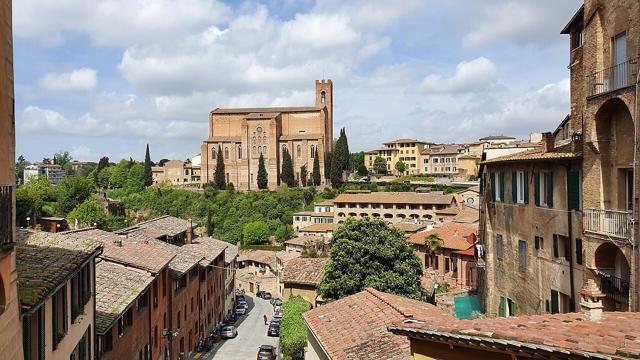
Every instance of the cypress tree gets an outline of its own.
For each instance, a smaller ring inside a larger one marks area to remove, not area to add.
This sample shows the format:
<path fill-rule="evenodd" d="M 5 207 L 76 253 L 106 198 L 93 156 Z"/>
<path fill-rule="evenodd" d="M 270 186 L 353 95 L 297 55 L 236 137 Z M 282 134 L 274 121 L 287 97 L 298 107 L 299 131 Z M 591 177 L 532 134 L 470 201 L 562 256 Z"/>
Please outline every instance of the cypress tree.
<path fill-rule="evenodd" d="M 144 163 L 144 183 L 145 187 L 151 186 L 153 184 L 152 173 L 152 167 L 149 148 L 149 144 L 147 144 L 146 149 L 146 151 Z"/>
<path fill-rule="evenodd" d="M 324 170 L 323 168 L 325 178 L 328 184 L 331 180 L 331 165 L 333 156 L 333 152 L 327 152 L 325 156 L 324 163 Z M 335 149 L 335 143 L 333 148 Z"/>
<path fill-rule="evenodd" d="M 314 156 L 314 159 L 312 173 L 312 185 L 315 186 L 319 186 L 321 181 L 321 177 L 320 170 L 319 160 L 317 148 L 316 148 Z"/>
<path fill-rule="evenodd" d="M 288 185 L 290 187 L 295 187 L 295 180 L 292 161 L 291 156 L 286 148 L 283 152 L 282 168 L 281 177 L 281 181 Z"/>
<path fill-rule="evenodd" d="M 306 164 L 302 166 L 300 170 L 300 182 L 303 187 L 306 187 L 307 185 L 307 173 L 308 173 Z"/>
<path fill-rule="evenodd" d="M 226 188 L 225 170 L 224 161 L 221 146 L 218 147 L 216 161 L 216 165 L 214 177 L 214 181 L 216 188 L 222 190 Z"/>
<path fill-rule="evenodd" d="M 344 151 L 342 162 L 342 169 L 347 171 L 351 170 L 351 157 L 348 144 L 348 139 L 346 134 L 346 130 L 344 127 L 342 130 L 343 142 L 342 147 L 343 145 L 343 153 Z"/>
<path fill-rule="evenodd" d="M 265 165 L 264 161 L 264 157 L 261 153 L 259 159 L 259 164 L 257 176 L 257 183 L 258 187 L 260 190 L 267 189 L 268 187 L 268 176 Z"/>

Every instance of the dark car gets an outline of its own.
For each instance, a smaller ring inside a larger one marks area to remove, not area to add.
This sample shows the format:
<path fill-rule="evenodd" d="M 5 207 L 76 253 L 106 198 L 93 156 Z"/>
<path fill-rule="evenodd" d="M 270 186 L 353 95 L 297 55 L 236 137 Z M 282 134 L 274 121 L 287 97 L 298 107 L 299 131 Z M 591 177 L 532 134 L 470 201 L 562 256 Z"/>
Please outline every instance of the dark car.
<path fill-rule="evenodd" d="M 282 319 L 281 317 L 272 317 L 271 322 L 270 320 L 270 325 L 273 324 L 277 324 L 279 325 L 281 323 Z"/>
<path fill-rule="evenodd" d="M 257 360 L 276 360 L 277 357 L 275 347 L 270 345 L 262 345 L 259 349 L 257 355 Z"/>
<path fill-rule="evenodd" d="M 262 298 L 266 300 L 268 300 L 272 299 L 272 297 L 271 293 L 267 292 L 265 292 L 262 294 Z"/>
<path fill-rule="evenodd" d="M 274 322 L 272 321 L 269 326 L 267 334 L 269 336 L 275 336 L 275 337 L 279 336 L 279 334 L 280 322 Z"/>
<path fill-rule="evenodd" d="M 262 298 L 264 293 L 266 292 L 264 291 L 258 291 L 257 293 L 256 291 L 256 295 L 258 298 Z"/>

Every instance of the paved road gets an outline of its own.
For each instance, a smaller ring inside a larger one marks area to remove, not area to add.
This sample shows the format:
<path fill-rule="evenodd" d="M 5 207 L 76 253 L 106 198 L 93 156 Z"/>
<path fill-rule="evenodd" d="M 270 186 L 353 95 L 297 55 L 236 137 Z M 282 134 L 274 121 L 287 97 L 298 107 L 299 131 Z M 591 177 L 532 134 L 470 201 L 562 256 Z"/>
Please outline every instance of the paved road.
<path fill-rule="evenodd" d="M 267 326 L 264 325 L 263 315 L 267 315 L 271 319 L 273 312 L 273 308 L 269 301 L 254 297 L 246 293 L 245 297 L 249 306 L 247 315 L 240 317 L 235 325 L 238 327 L 238 336 L 233 339 L 225 340 L 213 350 L 201 359 L 242 360 L 251 359 L 255 359 L 258 348 L 262 345 L 278 346 L 278 337 L 267 337 Z"/>

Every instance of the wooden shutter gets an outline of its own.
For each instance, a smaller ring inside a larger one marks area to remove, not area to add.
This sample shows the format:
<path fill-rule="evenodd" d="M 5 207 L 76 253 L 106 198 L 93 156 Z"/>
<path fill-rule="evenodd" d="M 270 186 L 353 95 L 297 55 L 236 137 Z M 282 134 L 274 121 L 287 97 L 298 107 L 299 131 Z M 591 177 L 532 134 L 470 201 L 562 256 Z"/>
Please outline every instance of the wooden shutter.
<path fill-rule="evenodd" d="M 558 258 L 559 256 L 559 240 L 557 235 L 554 235 L 553 238 L 553 253 L 555 258 Z"/>
<path fill-rule="evenodd" d="M 539 172 L 535 172 L 533 173 L 534 181 L 534 198 L 535 204 L 536 206 L 540 206 L 540 176 Z"/>
<path fill-rule="evenodd" d="M 577 171 L 569 171 L 567 175 L 568 204 L 569 210 L 578 210 L 580 207 L 580 193 L 579 172 Z"/>
<path fill-rule="evenodd" d="M 514 204 L 517 203 L 517 172 L 513 171 L 511 177 L 511 182 L 512 200 Z"/>
<path fill-rule="evenodd" d="M 551 292 L 551 312 L 552 314 L 556 314 L 560 312 L 559 309 L 559 296 L 558 291 L 552 289 Z"/>
<path fill-rule="evenodd" d="M 506 298 L 502 296 L 500 297 L 499 310 L 499 314 L 497 314 L 501 317 L 506 317 Z"/>
<path fill-rule="evenodd" d="M 511 307 L 512 313 L 511 311 L 510 316 L 517 316 L 516 303 L 516 302 L 512 300 L 510 301 L 511 305 Z"/>
<path fill-rule="evenodd" d="M 546 173 L 547 177 L 547 187 L 546 191 L 547 201 L 547 205 L 549 208 L 553 208 L 553 171 L 550 171 Z"/>
<path fill-rule="evenodd" d="M 500 188 L 500 199 L 503 203 L 505 200 L 505 185 L 504 172 L 500 172 L 499 174 Z"/>
<path fill-rule="evenodd" d="M 566 260 L 570 262 L 572 258 L 571 249 L 571 245 L 570 247 L 571 241 L 571 239 L 567 237 L 563 237 L 565 254 L 564 255 Z"/>
<path fill-rule="evenodd" d="M 523 186 L 524 198 L 524 203 L 527 204 L 529 203 L 529 197 L 528 178 L 528 173 L 526 170 L 524 173 L 524 182 Z"/>
<path fill-rule="evenodd" d="M 582 264 L 583 262 L 583 252 L 582 245 L 583 247 L 582 241 L 580 238 L 576 238 L 575 240 L 576 248 L 576 263 L 578 264 Z"/>
<path fill-rule="evenodd" d="M 67 287 L 65 284 L 60 291 L 62 291 L 62 310 L 63 332 L 67 334 L 68 328 L 68 314 L 67 291 Z"/>

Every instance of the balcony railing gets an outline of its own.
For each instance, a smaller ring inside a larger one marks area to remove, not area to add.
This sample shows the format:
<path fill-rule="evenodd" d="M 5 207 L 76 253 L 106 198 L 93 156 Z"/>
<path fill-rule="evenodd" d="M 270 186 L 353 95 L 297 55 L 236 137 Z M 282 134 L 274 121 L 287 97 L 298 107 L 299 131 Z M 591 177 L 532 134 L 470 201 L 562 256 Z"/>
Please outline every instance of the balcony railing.
<path fill-rule="evenodd" d="M 588 85 L 587 92 L 587 96 L 589 97 L 627 87 L 635 84 L 638 72 L 638 58 L 634 58 L 622 63 L 616 65 L 593 73 L 587 76 L 587 81 Z"/>
<path fill-rule="evenodd" d="M 13 185 L 0 185 L 0 247 L 14 243 L 13 234 Z"/>
<path fill-rule="evenodd" d="M 621 211 L 597 209 L 584 209 L 583 214 L 583 226 L 585 231 L 608 236 L 625 239 L 630 239 L 632 222 L 631 221 L 632 215 L 630 211 Z"/>
<path fill-rule="evenodd" d="M 620 278 L 604 273 L 600 273 L 601 283 L 601 291 L 609 298 L 617 302 L 627 304 L 629 303 L 629 282 Z"/>

